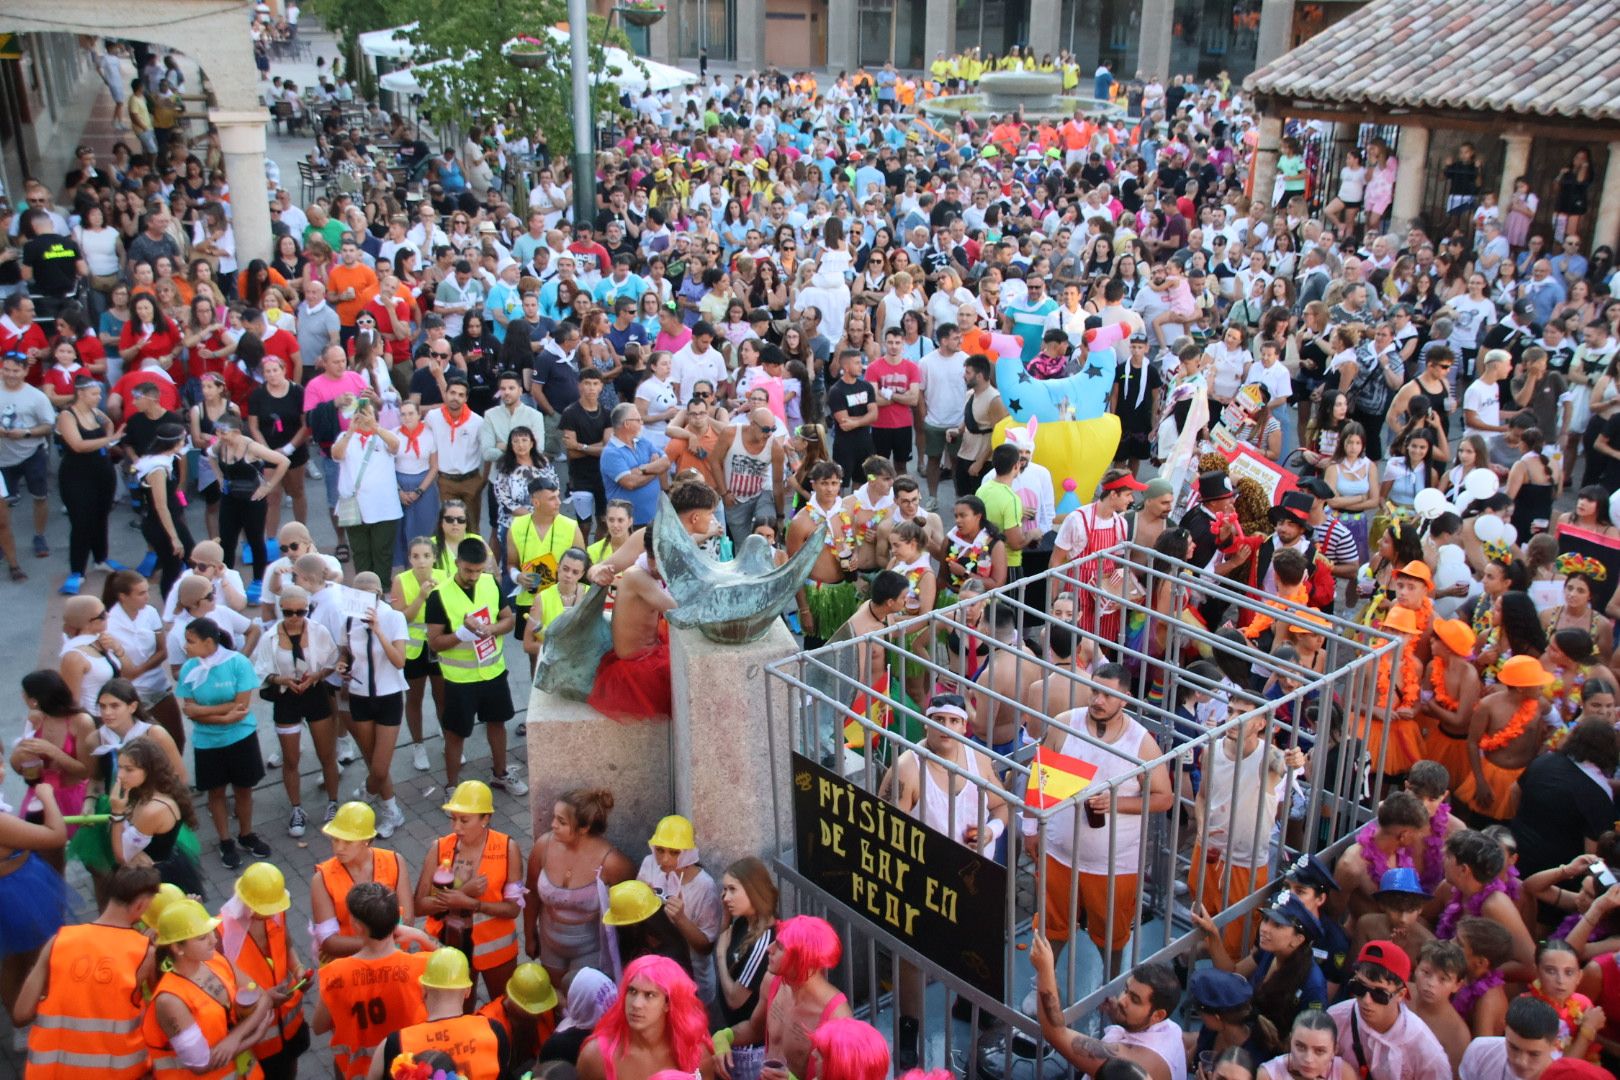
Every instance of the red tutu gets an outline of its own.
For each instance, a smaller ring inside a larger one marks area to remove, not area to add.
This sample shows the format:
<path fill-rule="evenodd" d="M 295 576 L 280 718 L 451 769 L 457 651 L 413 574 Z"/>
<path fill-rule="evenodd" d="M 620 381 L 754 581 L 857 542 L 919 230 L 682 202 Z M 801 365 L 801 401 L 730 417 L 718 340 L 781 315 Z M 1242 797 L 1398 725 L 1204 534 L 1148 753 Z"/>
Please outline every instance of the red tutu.
<path fill-rule="evenodd" d="M 656 720 L 669 721 L 672 713 L 672 679 L 667 624 L 660 620 L 657 644 L 632 657 L 622 658 L 611 650 L 602 657 L 587 703 L 600 713 L 622 723 Z"/>

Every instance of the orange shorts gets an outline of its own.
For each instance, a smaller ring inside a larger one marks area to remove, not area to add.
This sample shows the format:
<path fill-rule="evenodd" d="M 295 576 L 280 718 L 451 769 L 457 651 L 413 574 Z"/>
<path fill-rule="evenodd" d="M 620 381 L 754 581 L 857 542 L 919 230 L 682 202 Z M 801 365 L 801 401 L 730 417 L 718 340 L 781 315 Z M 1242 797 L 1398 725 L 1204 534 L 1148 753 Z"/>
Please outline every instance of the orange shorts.
<path fill-rule="evenodd" d="M 1454 792 L 1460 804 L 1478 812 L 1495 821 L 1506 821 L 1512 817 L 1516 809 L 1517 800 L 1515 786 L 1524 769 L 1508 769 L 1497 766 L 1486 756 L 1482 762 L 1482 769 L 1489 789 L 1482 793 L 1478 792 L 1472 770 Z"/>
<path fill-rule="evenodd" d="M 1454 736 L 1447 732 L 1437 723 L 1431 730 L 1424 744 L 1424 758 L 1435 761 L 1446 767 L 1452 791 L 1456 791 L 1471 774 L 1468 758 L 1468 744 L 1466 736 Z"/>
<path fill-rule="evenodd" d="M 1387 740 L 1389 744 L 1384 763 L 1385 776 L 1404 776 L 1415 762 L 1424 758 L 1424 743 L 1421 729 L 1415 720 L 1392 718 L 1387 720 L 1362 716 L 1358 723 L 1358 734 L 1367 744 L 1370 765 L 1377 767 L 1383 743 Z"/>
<path fill-rule="evenodd" d="M 1088 934 L 1099 949 L 1122 950 L 1129 939 L 1136 912 L 1139 876 L 1135 874 L 1115 874 L 1112 893 L 1114 908 L 1112 924 L 1108 923 L 1109 875 L 1080 873 L 1078 877 L 1080 892 L 1078 915 L 1084 918 Z M 1046 904 L 1045 933 L 1050 941 L 1067 942 L 1071 936 L 1070 910 L 1074 900 L 1071 889 L 1071 868 L 1049 854 L 1043 876 Z M 1108 924 L 1108 934 L 1104 935 L 1104 925 Z"/>
<path fill-rule="evenodd" d="M 1196 844 L 1192 852 L 1192 864 L 1189 878 L 1193 899 L 1200 900 L 1209 914 L 1216 915 L 1228 906 L 1222 902 L 1221 882 L 1226 870 L 1224 859 L 1217 853 L 1214 861 L 1210 861 Z M 1240 902 L 1257 889 L 1264 888 L 1269 881 L 1269 864 L 1263 864 L 1256 868 L 1232 866 L 1228 894 L 1232 903 Z M 1239 918 L 1223 929 L 1222 938 L 1229 956 L 1240 957 L 1248 954 L 1244 941 L 1246 925 L 1251 935 L 1257 924 L 1256 918 Z"/>

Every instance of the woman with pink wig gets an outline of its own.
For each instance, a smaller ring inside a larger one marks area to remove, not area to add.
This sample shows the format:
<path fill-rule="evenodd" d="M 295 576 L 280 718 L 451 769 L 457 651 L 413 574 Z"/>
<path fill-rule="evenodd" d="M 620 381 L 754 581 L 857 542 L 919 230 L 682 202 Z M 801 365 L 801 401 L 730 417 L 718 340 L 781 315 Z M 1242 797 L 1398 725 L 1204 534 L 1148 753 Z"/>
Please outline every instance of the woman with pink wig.
<path fill-rule="evenodd" d="M 650 1080 L 661 1071 L 676 1070 L 690 1078 L 699 1073 L 707 1079 L 711 1049 L 705 1008 L 698 998 L 693 980 L 672 959 L 650 954 L 632 961 L 625 969 L 618 998 L 601 1020 L 581 1051 L 578 1062 L 579 1080 Z"/>
<path fill-rule="evenodd" d="M 788 1074 L 806 1079 L 812 1037 L 818 1029 L 839 1018 L 853 1016 L 844 995 L 833 987 L 826 973 L 841 960 L 842 943 L 835 929 L 823 919 L 811 916 L 797 916 L 779 923 L 769 954 L 767 987 L 752 1016 L 734 1027 L 715 1034 L 716 1072 L 725 1080 L 730 1080 L 731 1047 L 765 1043 L 767 1060 L 786 1062 L 786 1071 L 768 1066 L 760 1073 L 760 1080 L 788 1080 Z"/>
<path fill-rule="evenodd" d="M 869 1024 L 850 1017 L 833 1019 L 819 1027 L 811 1036 L 811 1055 L 805 1080 L 884 1080 L 888 1075 L 890 1060 L 889 1049 L 881 1034 Z"/>

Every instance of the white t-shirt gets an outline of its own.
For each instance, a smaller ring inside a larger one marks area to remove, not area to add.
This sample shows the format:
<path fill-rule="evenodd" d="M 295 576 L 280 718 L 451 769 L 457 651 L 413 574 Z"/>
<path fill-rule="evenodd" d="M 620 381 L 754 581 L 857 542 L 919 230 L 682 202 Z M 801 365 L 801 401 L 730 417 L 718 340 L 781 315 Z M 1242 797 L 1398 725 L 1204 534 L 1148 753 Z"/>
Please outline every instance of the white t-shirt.
<path fill-rule="evenodd" d="M 147 661 L 158 648 L 163 622 L 159 612 L 151 606 L 144 607 L 133 617 L 126 614 L 120 605 L 114 604 L 108 610 L 107 632 L 125 649 L 125 665 L 139 665 Z M 145 693 L 160 693 L 170 688 L 171 682 L 165 667 L 160 665 L 133 679 L 136 690 Z"/>
<path fill-rule="evenodd" d="M 1279 361 L 1268 368 L 1260 360 L 1254 360 L 1249 365 L 1243 377 L 1244 383 L 1256 383 L 1265 387 L 1271 396 L 1271 405 L 1274 407 L 1289 400 L 1291 393 L 1291 378 L 1285 365 Z"/>
<path fill-rule="evenodd" d="M 726 368 L 723 356 L 712 345 L 704 354 L 695 353 L 690 342 L 672 356 L 670 383 L 678 389 L 683 398 L 690 396 L 690 391 L 697 381 L 708 380 L 716 389 L 726 378 Z"/>
<path fill-rule="evenodd" d="M 1498 434 L 1493 431 L 1485 431 L 1472 427 L 1468 422 L 1468 412 L 1473 412 L 1481 424 L 1501 425 L 1500 382 L 1488 383 L 1483 380 L 1477 380 L 1470 384 L 1464 394 L 1463 401 L 1465 433 L 1480 433 L 1488 438 Z"/>
<path fill-rule="evenodd" d="M 213 595 L 217 605 L 223 608 L 220 586 L 221 581 L 227 580 L 238 593 L 245 596 L 245 586 L 240 572 L 234 569 L 226 568 L 222 577 L 213 581 Z M 162 614 L 162 620 L 166 625 L 175 621 L 178 599 L 179 584 L 189 577 L 199 576 L 192 572 L 187 572 L 176 584 L 166 597 Z"/>
<path fill-rule="evenodd" d="M 386 656 L 378 634 L 372 633 L 368 651 L 368 622 L 358 617 L 343 621 L 347 631 L 347 643 L 353 657 L 347 688 L 351 695 L 380 697 L 406 690 L 406 680 L 401 669 L 393 666 Z M 384 602 L 378 606 L 381 638 L 402 643 L 408 640 L 409 632 L 405 616 Z M 371 695 L 368 678 L 375 680 L 375 695 Z M 340 639 L 335 642 L 341 648 L 344 642 Z"/>
<path fill-rule="evenodd" d="M 689 881 L 674 880 L 675 875 L 665 873 L 658 867 L 655 855 L 647 854 L 638 870 L 637 880 L 647 884 L 662 897 L 678 891 L 683 901 L 685 914 L 711 942 L 716 941 L 723 922 L 723 913 L 717 884 L 710 874 L 702 870 Z M 708 954 L 700 954 L 693 950 L 691 957 L 694 979 L 697 984 L 699 997 L 706 1002 L 714 1000 L 716 990 L 713 964 Z"/>
<path fill-rule="evenodd" d="M 1458 1073 L 1460 1080 L 1515 1080 L 1515 1075 L 1508 1069 L 1506 1039 L 1502 1036 L 1477 1038 L 1470 1042 L 1459 1064 Z"/>
<path fill-rule="evenodd" d="M 967 400 L 967 390 L 963 375 L 966 353 L 961 351 L 947 355 L 937 349 L 923 357 L 919 363 L 926 425 L 938 428 L 951 428 L 962 424 Z"/>
<path fill-rule="evenodd" d="M 1465 295 L 1448 301 L 1447 305 L 1455 314 L 1454 329 L 1447 343 L 1455 350 L 1477 348 L 1487 328 L 1497 321 L 1496 305 L 1487 299 L 1475 300 Z"/>
<path fill-rule="evenodd" d="M 284 555 L 267 564 L 261 598 L 265 601 L 277 601 L 284 586 L 293 583 L 293 560 Z M 341 581 L 343 574 L 342 564 L 333 556 L 325 554 L 319 555 L 328 567 L 328 580 Z"/>
<path fill-rule="evenodd" d="M 231 637 L 231 649 L 240 652 L 246 633 L 254 626 L 254 622 L 233 610 L 215 605 L 215 609 L 205 617 L 214 622 Z M 165 640 L 166 648 L 166 664 L 177 668 L 188 659 L 185 650 L 185 631 L 192 619 L 181 616 L 171 627 Z"/>

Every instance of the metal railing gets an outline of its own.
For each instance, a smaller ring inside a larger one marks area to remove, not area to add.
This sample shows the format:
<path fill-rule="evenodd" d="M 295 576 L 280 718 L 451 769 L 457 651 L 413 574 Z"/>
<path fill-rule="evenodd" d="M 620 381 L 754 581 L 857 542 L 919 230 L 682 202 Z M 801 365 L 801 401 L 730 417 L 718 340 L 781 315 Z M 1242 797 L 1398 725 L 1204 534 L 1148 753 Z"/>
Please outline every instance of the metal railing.
<path fill-rule="evenodd" d="M 945 795 L 945 833 L 961 842 L 967 824 L 984 837 L 993 818 L 1006 814 L 1006 840 L 983 855 L 1008 867 L 1003 924 L 962 928 L 998 949 L 1005 981 L 997 994 L 955 974 L 905 936 L 865 916 L 847 897 L 802 873 L 793 835 L 777 835 L 776 863 L 800 910 L 832 918 L 848 945 L 840 978 L 856 1012 L 901 1038 L 902 1017 L 917 1021 L 924 1067 L 948 1063 L 975 1076 L 983 1054 L 1009 1053 L 1014 1033 L 1023 1033 L 1044 1054 L 1033 1007 L 1022 1003 L 1030 970 L 1019 962 L 1033 925 L 1049 926 L 1055 913 L 1072 929 L 1071 945 L 1059 955 L 1059 986 L 1069 1022 L 1088 1021 L 1136 965 L 1187 956 L 1202 936 L 1187 919 L 1194 902 L 1216 912 L 1217 927 L 1240 922 L 1246 935 L 1285 866 L 1299 853 L 1336 853 L 1371 816 L 1384 765 L 1367 754 L 1365 716 L 1387 716 L 1388 702 L 1374 703 L 1377 665 L 1386 656 L 1397 663 L 1402 643 L 1396 636 L 1298 605 L 1135 545 L 1123 544 L 872 633 L 837 636 L 825 646 L 769 665 L 767 677 L 789 684 L 790 716 L 769 718 L 774 762 L 778 741 L 894 807 L 901 804 L 894 766 L 901 761 Z M 1246 613 L 1317 620 L 1324 640 L 1319 668 L 1305 668 L 1261 650 L 1224 625 L 1214 630 L 1178 616 L 1183 607 L 1219 603 L 1242 622 Z M 1120 902 L 1129 903 L 1130 939 L 1117 967 L 1088 940 L 1076 867 L 1060 857 L 1065 852 L 1107 852 L 1099 874 L 1107 909 L 1089 913 L 1111 927 Z M 1085 790 L 1045 809 L 1032 804 L 1029 787 L 1037 738 L 1062 743 L 1062 752 L 1109 765 Z M 1128 713 L 1151 737 L 1153 753 L 1126 752 L 1098 739 L 1085 725 L 1085 703 L 1098 693 L 1126 698 Z M 997 748 L 956 735 L 903 692 L 907 674 L 913 687 L 968 693 L 978 729 L 1006 740 Z M 1229 671 L 1245 668 L 1266 679 L 1267 693 L 1257 694 L 1192 662 L 1201 653 Z M 1283 767 L 1280 806 L 1270 811 L 1271 770 L 1285 748 L 1309 751 L 1300 774 Z M 1129 675 L 1123 690 L 1097 682 L 1084 661 L 1094 653 L 1123 663 Z M 976 1040 L 949 1021 L 942 1005 L 952 996 L 971 1006 L 972 1019 L 996 1033 Z M 1047 596 L 1074 596 L 1076 615 L 1055 616 L 1024 599 L 1038 582 Z M 1153 787 L 1170 792 L 1169 809 L 1144 814 L 1120 811 Z M 1120 613 L 1120 638 L 1102 639 L 1087 613 L 1107 605 Z M 856 707 L 878 695 L 879 670 L 890 670 L 889 720 Z M 1079 803 L 1102 793 L 1109 798 L 1101 829 L 1087 823 Z M 1144 589 L 1122 596 L 1100 585 L 1126 567 Z M 1067 627 L 1077 663 L 1046 648 L 1052 627 Z M 1213 785 L 1230 794 L 1223 816 L 1207 813 L 1199 803 Z M 1279 754 L 1228 755 L 1219 748 L 1256 739 Z M 1234 850 L 1251 883 L 1241 890 L 1226 859 Z M 1212 876 L 1190 860 L 1211 851 L 1223 853 Z M 777 800 L 791 797 L 791 784 L 778 777 Z M 1066 871 L 1068 890 L 1047 889 Z M 1055 881 L 1046 883 L 1035 872 L 1050 865 Z M 1066 911 L 1047 910 L 1066 895 Z"/>

